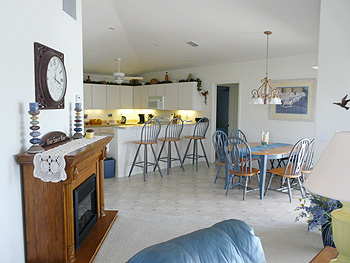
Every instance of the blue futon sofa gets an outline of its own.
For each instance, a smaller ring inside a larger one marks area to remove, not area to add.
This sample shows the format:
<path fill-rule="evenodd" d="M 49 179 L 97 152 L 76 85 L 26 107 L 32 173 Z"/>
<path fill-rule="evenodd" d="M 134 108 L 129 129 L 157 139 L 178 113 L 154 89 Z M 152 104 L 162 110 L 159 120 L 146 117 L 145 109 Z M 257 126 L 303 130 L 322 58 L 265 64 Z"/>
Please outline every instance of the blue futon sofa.
<path fill-rule="evenodd" d="M 148 247 L 135 254 L 127 263 L 222 263 L 262 263 L 266 262 L 260 239 L 260 238 L 254 235 L 253 229 L 244 222 L 239 220 L 231 219 L 215 224 L 211 227 L 199 230 L 170 240 L 165 242 Z"/>

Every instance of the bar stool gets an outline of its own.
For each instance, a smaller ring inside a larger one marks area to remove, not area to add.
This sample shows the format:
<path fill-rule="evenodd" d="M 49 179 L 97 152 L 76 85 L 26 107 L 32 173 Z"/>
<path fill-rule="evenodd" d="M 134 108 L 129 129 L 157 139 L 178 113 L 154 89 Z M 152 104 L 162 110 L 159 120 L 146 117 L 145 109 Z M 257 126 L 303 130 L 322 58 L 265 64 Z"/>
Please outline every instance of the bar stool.
<path fill-rule="evenodd" d="M 169 176 L 169 170 L 171 167 L 171 161 L 179 160 L 181 167 L 185 172 L 178 148 L 176 142 L 180 140 L 180 136 L 182 132 L 183 128 L 183 121 L 181 118 L 177 117 L 177 118 L 172 119 L 168 124 L 166 128 L 165 135 L 166 136 L 158 139 L 159 141 L 163 141 L 158 157 L 158 162 L 160 161 L 167 162 L 167 173 Z M 171 142 L 173 142 L 175 146 L 177 152 L 178 158 L 172 158 L 171 155 Z M 166 157 L 161 157 L 162 152 L 164 148 L 164 146 L 167 141 L 168 145 L 168 153 Z M 157 169 L 155 165 L 154 170 Z"/>
<path fill-rule="evenodd" d="M 146 175 L 147 171 L 147 167 L 150 166 L 156 165 L 158 168 L 161 177 L 163 176 L 162 175 L 156 155 L 153 146 L 153 144 L 157 144 L 157 140 L 160 132 L 161 126 L 160 121 L 156 119 L 152 119 L 148 121 L 147 121 L 142 128 L 141 133 L 141 140 L 132 142 L 139 145 L 129 173 L 129 177 L 130 177 L 133 170 L 134 166 L 137 166 L 143 168 L 143 172 L 144 182 Z M 152 163 L 148 162 L 147 155 L 147 146 L 150 146 L 156 163 Z M 144 160 L 139 162 L 136 162 L 137 157 L 139 153 L 139 151 L 142 145 L 144 146 Z"/>
<path fill-rule="evenodd" d="M 184 163 L 186 158 L 192 159 L 194 165 L 194 160 L 196 160 L 196 171 L 198 171 L 198 158 L 200 158 L 204 157 L 206 161 L 208 168 L 210 167 L 209 164 L 205 151 L 202 141 L 202 140 L 207 138 L 205 136 L 209 126 L 209 119 L 205 117 L 199 120 L 196 124 L 194 128 L 194 131 L 192 136 L 185 136 L 185 138 L 190 139 L 184 155 L 183 162 Z M 194 142 L 193 149 L 193 153 L 187 155 L 192 139 Z M 202 148 L 202 150 L 204 155 L 199 155 L 198 152 L 198 142 L 199 140 Z"/>

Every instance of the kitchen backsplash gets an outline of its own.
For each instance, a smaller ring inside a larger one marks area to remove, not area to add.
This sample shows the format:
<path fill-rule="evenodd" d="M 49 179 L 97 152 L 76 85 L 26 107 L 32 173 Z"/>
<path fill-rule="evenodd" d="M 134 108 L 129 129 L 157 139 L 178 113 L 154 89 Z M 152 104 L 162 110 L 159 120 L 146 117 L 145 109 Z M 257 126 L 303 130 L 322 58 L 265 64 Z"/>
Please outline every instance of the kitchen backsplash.
<path fill-rule="evenodd" d="M 140 120 L 138 114 L 145 114 L 146 122 L 148 114 L 152 114 L 155 116 L 163 115 L 161 116 L 171 116 L 175 113 L 177 115 L 181 115 L 181 118 L 185 121 L 194 121 L 198 117 L 202 117 L 200 111 L 184 110 L 171 111 L 165 110 L 138 109 L 119 109 L 115 110 L 85 110 L 84 113 L 86 117 L 85 121 L 92 119 L 100 119 L 107 123 L 109 120 L 113 120 L 116 122 L 121 120 L 121 116 L 125 116 L 127 120 L 127 123 L 136 123 Z"/>

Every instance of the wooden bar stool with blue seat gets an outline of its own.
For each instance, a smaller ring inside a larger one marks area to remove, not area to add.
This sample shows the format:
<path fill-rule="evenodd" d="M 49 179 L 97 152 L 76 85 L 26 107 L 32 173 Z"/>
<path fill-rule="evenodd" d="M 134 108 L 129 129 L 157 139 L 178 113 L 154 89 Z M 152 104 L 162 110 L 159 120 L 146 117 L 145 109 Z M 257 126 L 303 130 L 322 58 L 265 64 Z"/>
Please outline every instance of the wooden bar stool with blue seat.
<path fill-rule="evenodd" d="M 180 162 L 181 168 L 185 171 L 183 166 L 182 159 L 179 152 L 178 147 L 176 143 L 178 141 L 180 141 L 180 137 L 183 129 L 183 121 L 181 118 L 177 117 L 177 118 L 172 119 L 168 124 L 165 131 L 165 137 L 162 137 L 158 139 L 158 140 L 163 142 L 157 160 L 159 161 L 157 162 L 162 161 L 167 162 L 167 173 L 169 176 L 169 170 L 171 167 L 171 162 L 174 161 L 178 160 Z M 174 143 L 176 151 L 177 151 L 178 158 L 172 158 L 171 151 L 171 145 L 172 141 Z M 166 157 L 161 157 L 162 152 L 164 148 L 164 146 L 167 141 L 168 147 L 168 153 Z M 155 165 L 154 169 L 155 171 L 156 167 Z"/>
<path fill-rule="evenodd" d="M 212 140 L 213 144 L 217 157 L 219 165 L 219 167 L 214 183 L 216 183 L 217 179 L 220 178 L 219 176 L 221 169 L 222 165 L 226 166 L 225 167 L 225 178 L 221 178 L 224 179 L 225 179 L 226 183 L 225 184 L 225 188 L 226 190 L 228 179 L 228 171 L 225 160 L 224 144 L 227 139 L 227 137 L 226 133 L 220 130 L 216 130 L 218 131 L 215 131 L 212 137 Z"/>
<path fill-rule="evenodd" d="M 198 171 L 198 158 L 205 158 L 208 168 L 210 167 L 202 141 L 202 140 L 207 138 L 205 136 L 209 126 L 209 119 L 205 117 L 202 117 L 196 124 L 194 128 L 193 135 L 189 136 L 185 136 L 185 138 L 190 139 L 184 155 L 183 162 L 184 163 L 186 158 L 192 159 L 193 161 L 193 165 L 195 160 L 196 160 L 196 171 Z M 198 141 L 200 142 L 202 149 L 204 155 L 199 155 L 198 152 Z M 193 153 L 191 154 L 187 154 L 192 141 L 192 139 L 194 143 L 193 146 Z"/>
<path fill-rule="evenodd" d="M 133 170 L 134 166 L 137 166 L 143 168 L 143 172 L 144 182 L 145 180 L 148 166 L 152 166 L 156 165 L 158 168 L 161 177 L 163 176 L 162 175 L 156 155 L 153 146 L 155 144 L 157 144 L 157 140 L 161 129 L 161 125 L 158 119 L 152 119 L 148 121 L 147 121 L 142 128 L 141 133 L 141 140 L 137 141 L 133 141 L 133 143 L 138 144 L 138 146 L 136 154 L 132 165 L 129 173 L 129 177 L 130 177 Z M 155 160 L 155 163 L 148 162 L 147 153 L 147 146 L 150 146 L 151 149 Z M 143 161 L 137 162 L 136 162 L 140 149 L 143 144 L 144 148 L 144 157 Z"/>

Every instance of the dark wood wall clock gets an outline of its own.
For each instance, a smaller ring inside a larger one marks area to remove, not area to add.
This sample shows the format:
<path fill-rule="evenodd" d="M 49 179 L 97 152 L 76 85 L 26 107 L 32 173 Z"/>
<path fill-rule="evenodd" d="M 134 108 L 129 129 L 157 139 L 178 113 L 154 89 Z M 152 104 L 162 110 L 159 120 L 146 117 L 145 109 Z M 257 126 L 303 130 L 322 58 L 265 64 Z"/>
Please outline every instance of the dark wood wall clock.
<path fill-rule="evenodd" d="M 36 100 L 39 104 L 39 109 L 64 109 L 64 102 L 67 86 L 67 77 L 65 68 L 64 63 L 64 54 L 51 48 L 39 43 L 35 42 L 34 45 L 35 73 L 35 96 Z"/>

